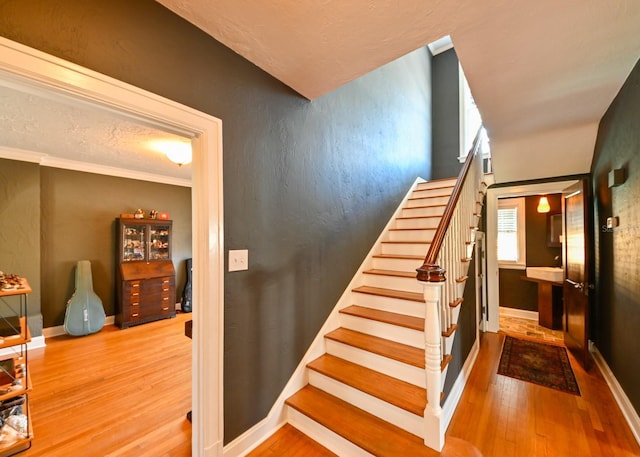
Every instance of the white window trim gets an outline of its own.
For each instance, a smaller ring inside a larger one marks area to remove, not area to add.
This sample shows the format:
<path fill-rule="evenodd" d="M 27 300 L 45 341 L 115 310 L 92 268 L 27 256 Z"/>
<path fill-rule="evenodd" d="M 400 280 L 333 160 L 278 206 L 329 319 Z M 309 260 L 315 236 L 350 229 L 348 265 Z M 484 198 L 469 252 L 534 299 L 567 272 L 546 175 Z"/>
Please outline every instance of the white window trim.
<path fill-rule="evenodd" d="M 498 202 L 498 209 L 517 208 L 517 224 L 518 228 L 517 232 L 518 238 L 518 261 L 510 261 L 498 260 L 498 267 L 505 269 L 515 269 L 526 270 L 526 227 L 525 204 L 524 196 L 519 198 L 499 199 Z M 496 257 L 497 255 L 497 243 L 496 245 Z"/>

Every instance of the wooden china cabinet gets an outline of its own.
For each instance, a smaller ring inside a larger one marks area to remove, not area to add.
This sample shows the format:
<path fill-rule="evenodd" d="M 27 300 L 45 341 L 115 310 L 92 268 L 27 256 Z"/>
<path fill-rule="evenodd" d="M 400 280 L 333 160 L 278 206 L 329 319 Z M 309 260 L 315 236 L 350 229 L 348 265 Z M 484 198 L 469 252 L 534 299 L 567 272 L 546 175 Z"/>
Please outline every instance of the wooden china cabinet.
<path fill-rule="evenodd" d="M 118 240 L 116 277 L 117 289 L 117 306 L 115 320 L 117 325 L 122 328 L 166 318 L 176 317 L 176 309 L 175 270 L 171 257 L 172 239 L 172 221 L 167 220 L 116 218 Z"/>

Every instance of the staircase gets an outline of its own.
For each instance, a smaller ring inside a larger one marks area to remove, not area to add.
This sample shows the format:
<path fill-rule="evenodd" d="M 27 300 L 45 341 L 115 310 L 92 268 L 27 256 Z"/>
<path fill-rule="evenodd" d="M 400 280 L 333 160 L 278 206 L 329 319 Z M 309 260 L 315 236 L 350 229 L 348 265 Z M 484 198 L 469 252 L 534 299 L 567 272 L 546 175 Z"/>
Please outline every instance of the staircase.
<path fill-rule="evenodd" d="M 422 283 L 416 280 L 416 269 L 421 266 L 457 180 L 449 179 L 418 184 L 381 243 L 380 252 L 373 255 L 371 268 L 362 272 L 361 285 L 352 289 L 352 304 L 340 310 L 340 327 L 324 335 L 326 353 L 306 365 L 309 384 L 287 399 L 288 419 L 291 424 L 338 454 L 346 456 L 374 455 L 379 456 L 402 456 L 441 455 L 425 446 L 425 409 L 427 402 L 425 367 L 425 297 Z M 454 320 L 442 332 L 442 347 L 445 351 L 440 363 L 443 384 L 450 356 L 449 352 L 457 326 Z M 462 275 L 456 278 L 460 295 L 449 306 L 459 308 L 466 278 Z"/>

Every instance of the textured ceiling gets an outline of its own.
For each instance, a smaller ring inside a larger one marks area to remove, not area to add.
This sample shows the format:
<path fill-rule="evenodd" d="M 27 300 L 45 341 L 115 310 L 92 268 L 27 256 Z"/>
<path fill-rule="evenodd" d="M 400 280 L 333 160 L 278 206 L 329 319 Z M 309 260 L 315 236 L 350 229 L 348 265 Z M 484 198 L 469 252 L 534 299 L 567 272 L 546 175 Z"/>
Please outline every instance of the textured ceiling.
<path fill-rule="evenodd" d="M 159 141 L 189 143 L 188 139 L 159 129 L 116 113 L 52 93 L 35 89 L 31 86 L 0 80 L 0 156 L 28 158 L 41 163 L 78 169 L 83 168 L 82 164 L 91 164 L 94 169 L 121 175 L 117 170 L 133 171 L 135 176 L 159 182 L 188 182 L 191 178 L 191 165 L 187 164 L 180 167 L 170 161 L 157 147 Z"/>
<path fill-rule="evenodd" d="M 310 100 L 317 98 L 366 73 L 446 35 L 450 35 L 490 136 L 497 183 L 589 172 L 599 122 L 640 55 L 640 0 L 536 0 L 493 0 L 479 1 L 429 0 L 313 0 L 284 0 L 273 2 L 247 0 L 157 0 Z M 94 163 L 183 179 L 190 178 L 190 166 L 177 167 L 144 145 L 149 138 L 169 135 L 164 131 L 76 103 L 70 103 L 41 94 L 15 92 L 5 88 L 0 91 L 0 156 L 7 155 L 2 148 L 27 150 L 53 157 Z"/>
<path fill-rule="evenodd" d="M 498 182 L 588 172 L 599 121 L 640 56 L 640 1 L 636 0 L 488 0 L 484 1 L 426 0 L 283 0 L 276 2 L 249 0 L 156 0 L 309 99 L 314 99 L 372 70 L 445 35 L 450 35 L 491 138 Z M 529 159 L 525 168 L 522 155 Z"/>

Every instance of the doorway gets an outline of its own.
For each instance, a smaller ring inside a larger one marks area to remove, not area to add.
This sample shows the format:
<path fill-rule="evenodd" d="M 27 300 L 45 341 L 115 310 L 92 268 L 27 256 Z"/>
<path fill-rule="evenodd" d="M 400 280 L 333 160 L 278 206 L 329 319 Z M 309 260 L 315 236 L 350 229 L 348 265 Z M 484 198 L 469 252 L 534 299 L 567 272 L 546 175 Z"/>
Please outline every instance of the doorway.
<path fill-rule="evenodd" d="M 22 84 L 73 99 L 78 103 L 134 120 L 191 136 L 193 152 L 192 200 L 193 300 L 193 379 L 192 383 L 193 413 L 193 456 L 222 455 L 223 435 L 223 404 L 222 395 L 223 377 L 223 254 L 222 129 L 220 120 L 127 84 L 0 37 L 0 78 L 15 84 Z"/>
<path fill-rule="evenodd" d="M 500 270 L 498 262 L 497 246 L 498 228 L 498 204 L 500 199 L 531 196 L 536 195 L 561 193 L 565 189 L 576 182 L 575 179 L 532 184 L 525 183 L 489 188 L 487 192 L 487 230 L 486 243 L 487 269 L 486 274 L 487 278 L 486 285 L 488 315 L 483 325 L 486 331 L 496 332 L 500 331 Z M 524 264 L 516 274 L 525 275 Z"/>

